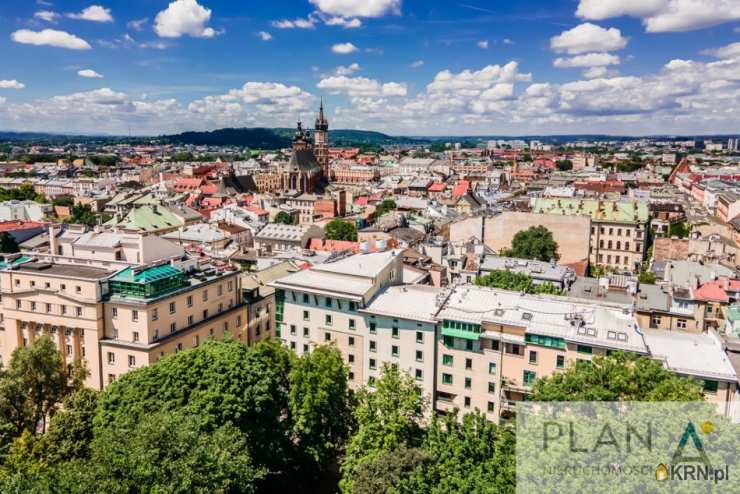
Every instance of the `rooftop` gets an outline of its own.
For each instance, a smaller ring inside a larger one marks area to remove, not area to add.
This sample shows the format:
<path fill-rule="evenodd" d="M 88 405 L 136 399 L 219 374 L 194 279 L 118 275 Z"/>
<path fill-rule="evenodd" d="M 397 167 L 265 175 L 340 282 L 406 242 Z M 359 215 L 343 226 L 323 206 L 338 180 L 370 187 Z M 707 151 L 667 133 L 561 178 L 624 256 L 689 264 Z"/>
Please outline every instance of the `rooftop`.
<path fill-rule="evenodd" d="M 536 198 L 533 202 L 532 212 L 537 213 L 564 215 L 581 215 L 590 216 L 593 220 L 624 223 L 644 223 L 648 221 L 649 211 L 647 203 L 643 202 L 608 201 L 577 199 Z"/>
<path fill-rule="evenodd" d="M 113 272 L 105 269 L 83 266 L 72 264 L 57 264 L 34 262 L 28 262 L 17 265 L 13 270 L 29 274 L 46 275 L 85 279 L 96 280 L 108 278 Z"/>
<path fill-rule="evenodd" d="M 714 332 L 700 333 L 644 329 L 644 338 L 652 356 L 663 361 L 666 367 L 673 372 L 712 379 L 736 381 L 737 377 L 730 361 L 722 347 L 720 340 Z"/>
<path fill-rule="evenodd" d="M 435 323 L 434 317 L 439 307 L 437 301 L 443 289 L 430 286 L 420 285 L 404 285 L 402 286 L 392 286 L 385 289 L 377 295 L 363 312 L 377 315 Z"/>

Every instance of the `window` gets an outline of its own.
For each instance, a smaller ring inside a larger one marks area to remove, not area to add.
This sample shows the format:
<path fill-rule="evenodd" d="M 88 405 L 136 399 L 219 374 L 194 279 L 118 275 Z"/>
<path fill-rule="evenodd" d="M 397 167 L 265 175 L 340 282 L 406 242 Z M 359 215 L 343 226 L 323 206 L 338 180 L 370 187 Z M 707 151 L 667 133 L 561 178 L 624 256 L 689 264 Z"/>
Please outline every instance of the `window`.
<path fill-rule="evenodd" d="M 686 329 L 687 325 L 687 321 L 684 319 L 678 319 L 677 322 L 677 328 L 682 329 Z"/>
<path fill-rule="evenodd" d="M 113 307 L 112 310 L 112 318 L 115 319 L 117 318 L 118 312 L 116 307 Z"/>
<path fill-rule="evenodd" d="M 30 304 L 30 307 L 31 311 L 35 311 L 36 309 L 36 302 L 32 301 Z"/>
<path fill-rule="evenodd" d="M 371 376 L 368 379 L 368 386 L 373 387 L 375 386 L 375 377 Z"/>
<path fill-rule="evenodd" d="M 188 295 L 187 298 L 186 303 L 187 307 L 192 307 L 193 303 L 192 295 Z"/>
<path fill-rule="evenodd" d="M 465 363 L 465 369 L 467 370 L 471 370 L 472 368 L 472 359 L 468 358 L 466 358 Z"/>
<path fill-rule="evenodd" d="M 355 356 L 353 354 L 349 354 L 348 357 L 348 363 L 350 363 L 350 364 L 355 362 Z"/>
<path fill-rule="evenodd" d="M 81 317 L 82 315 L 82 308 L 80 307 L 76 307 L 76 315 L 77 317 Z"/>
<path fill-rule="evenodd" d="M 716 393 L 718 389 L 718 382 L 713 380 L 704 380 L 703 390 L 708 393 Z"/>
<path fill-rule="evenodd" d="M 469 408 L 471 405 L 471 398 L 466 396 L 464 399 L 464 404 L 465 408 Z"/>
<path fill-rule="evenodd" d="M 331 326 L 332 324 L 332 317 L 330 314 L 326 314 L 325 317 L 325 323 L 327 326 Z"/>
<path fill-rule="evenodd" d="M 490 402 L 487 402 L 487 410 L 489 413 L 493 413 L 495 410 L 495 404 L 496 403 L 488 401 Z"/>
<path fill-rule="evenodd" d="M 310 319 L 309 311 L 304 310 L 303 313 L 303 320 L 305 321 L 309 321 Z"/>
<path fill-rule="evenodd" d="M 393 345 L 392 348 L 392 352 L 391 352 L 393 357 L 398 357 L 399 355 L 399 347 L 395 345 Z"/>
<path fill-rule="evenodd" d="M 193 338 L 193 347 L 195 347 L 199 346 L 199 335 L 194 335 Z"/>
<path fill-rule="evenodd" d="M 108 352 L 107 355 L 108 364 L 115 364 L 115 354 L 112 352 Z"/>
<path fill-rule="evenodd" d="M 116 340 L 119 338 L 119 334 L 117 329 L 114 328 L 113 331 L 113 339 L 117 339 Z"/>
<path fill-rule="evenodd" d="M 135 356 L 131 355 L 129 355 L 128 358 L 128 366 L 131 367 L 135 367 L 136 363 Z"/>
<path fill-rule="evenodd" d="M 328 307 L 332 307 L 332 299 L 328 297 L 326 297 L 325 300 L 325 306 Z"/>
<path fill-rule="evenodd" d="M 295 351 L 296 349 L 296 344 L 293 340 L 292 342 L 291 340 L 290 345 L 291 350 Z"/>
<path fill-rule="evenodd" d="M 423 378 L 423 371 L 420 369 L 415 369 L 415 379 L 418 380 L 422 380 Z"/>
<path fill-rule="evenodd" d="M 303 330 L 303 337 L 309 337 L 309 329 L 308 327 L 304 327 Z"/>
<path fill-rule="evenodd" d="M 349 304 L 349 310 L 354 312 L 355 311 L 357 310 L 357 306 L 356 302 L 352 301 L 350 301 Z"/>
<path fill-rule="evenodd" d="M 466 389 L 470 389 L 472 386 L 472 380 L 470 377 L 466 377 L 464 383 Z"/>
<path fill-rule="evenodd" d="M 176 311 L 176 306 L 175 302 L 170 302 L 169 306 L 169 310 L 170 314 L 174 314 Z"/>
<path fill-rule="evenodd" d="M 443 336 L 443 345 L 449 348 L 454 346 L 454 337 L 448 336 Z"/>
<path fill-rule="evenodd" d="M 204 302 L 208 301 L 208 291 L 206 288 L 202 293 L 202 299 Z"/>
<path fill-rule="evenodd" d="M 132 321 L 138 321 L 139 319 L 139 315 L 137 310 L 132 310 L 131 317 L 132 315 Z"/>
<path fill-rule="evenodd" d="M 375 370 L 376 368 L 376 360 L 371 358 L 370 360 L 369 358 L 369 367 L 371 370 Z"/>
<path fill-rule="evenodd" d="M 133 340 L 134 342 L 138 342 L 139 340 L 139 332 L 135 331 L 133 333 Z"/>
<path fill-rule="evenodd" d="M 76 286 L 75 288 L 75 292 L 78 294 L 82 293 L 81 292 L 81 286 Z"/>
<path fill-rule="evenodd" d="M 308 345 L 306 344 L 304 344 L 303 347 L 303 353 L 308 353 L 309 349 Z"/>
<path fill-rule="evenodd" d="M 529 363 L 532 364 L 537 364 L 537 352 L 535 351 L 530 351 L 529 354 Z"/>
<path fill-rule="evenodd" d="M 418 349 L 415 353 L 415 358 L 417 362 L 423 362 L 423 352 L 419 350 Z"/>
<path fill-rule="evenodd" d="M 565 356 L 563 355 L 557 355 L 556 360 L 556 367 L 559 369 L 563 369 L 565 366 Z"/>
<path fill-rule="evenodd" d="M 377 329 L 376 327 L 376 323 L 374 322 L 370 322 L 369 327 L 369 333 L 372 334 L 376 334 Z"/>
<path fill-rule="evenodd" d="M 310 303 L 309 296 L 308 294 L 304 293 L 302 299 L 303 297 L 303 303 L 307 304 Z"/>
<path fill-rule="evenodd" d="M 377 349 L 376 342 L 372 340 L 369 343 L 369 350 L 372 352 L 376 352 Z"/>
<path fill-rule="evenodd" d="M 171 322 L 170 327 L 170 332 L 173 333 L 176 331 L 176 322 Z"/>
<path fill-rule="evenodd" d="M 490 362 L 489 365 L 489 374 L 496 374 L 496 363 L 494 362 Z"/>
<path fill-rule="evenodd" d="M 349 329 L 351 330 L 355 330 L 356 328 L 356 323 L 354 319 L 349 319 Z"/>
<path fill-rule="evenodd" d="M 453 383 L 453 376 L 450 374 L 443 373 L 442 376 L 442 380 L 443 384 L 450 385 L 454 384 Z"/>
<path fill-rule="evenodd" d="M 220 283 L 217 287 L 217 296 L 222 296 L 223 294 L 223 285 L 221 284 Z"/>
<path fill-rule="evenodd" d="M 296 326 L 294 325 L 290 325 L 290 335 L 295 336 L 296 334 Z"/>
<path fill-rule="evenodd" d="M 331 341 L 331 333 L 327 332 L 325 332 L 324 339 L 326 342 Z"/>
<path fill-rule="evenodd" d="M 158 319 L 158 308 L 153 308 L 152 311 L 152 321 L 157 321 Z"/>
<path fill-rule="evenodd" d="M 355 380 L 354 379 L 354 374 L 353 372 L 349 372 L 348 375 L 348 379 L 351 381 Z"/>
<path fill-rule="evenodd" d="M 419 343 L 423 343 L 424 339 L 424 333 L 421 331 L 416 331 L 416 342 Z"/>
<path fill-rule="evenodd" d="M 233 281 L 229 280 L 227 284 L 228 290 L 229 291 L 233 291 Z"/>
<path fill-rule="evenodd" d="M 400 336 L 399 329 L 397 326 L 393 326 L 392 329 L 392 337 L 398 339 Z"/>
<path fill-rule="evenodd" d="M 194 317 L 193 315 L 189 315 L 187 320 L 188 322 L 188 326 L 193 325 L 194 321 Z"/>
<path fill-rule="evenodd" d="M 488 385 L 488 393 L 495 393 L 496 389 L 496 383 L 494 382 L 489 382 Z"/>
<path fill-rule="evenodd" d="M 158 330 L 155 330 L 153 336 L 153 340 L 155 341 L 159 339 L 159 335 Z"/>
<path fill-rule="evenodd" d="M 536 379 L 536 373 L 531 371 L 525 370 L 523 372 L 523 382 L 525 386 L 532 386 L 534 383 Z"/>
<path fill-rule="evenodd" d="M 443 365 L 448 366 L 452 366 L 454 361 L 454 357 L 453 356 L 448 354 L 444 354 L 442 359 Z"/>
<path fill-rule="evenodd" d="M 581 345 L 577 345 L 577 352 L 580 353 L 588 354 L 592 354 L 592 348 L 591 346 Z"/>
<path fill-rule="evenodd" d="M 16 300 L 16 307 L 17 309 L 21 309 L 22 308 L 22 304 L 21 300 Z"/>

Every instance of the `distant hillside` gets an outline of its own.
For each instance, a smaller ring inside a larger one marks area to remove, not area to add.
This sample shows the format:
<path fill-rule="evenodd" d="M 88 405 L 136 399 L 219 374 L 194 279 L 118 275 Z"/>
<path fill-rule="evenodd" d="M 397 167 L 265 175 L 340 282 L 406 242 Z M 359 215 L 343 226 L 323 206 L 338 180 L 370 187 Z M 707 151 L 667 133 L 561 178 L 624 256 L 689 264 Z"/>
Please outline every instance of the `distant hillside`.
<path fill-rule="evenodd" d="M 197 145 L 230 146 L 241 146 L 256 149 L 273 149 L 289 147 L 295 129 L 287 128 L 226 128 L 212 131 L 200 132 L 187 132 L 175 135 L 164 136 L 160 138 L 168 142 Z M 330 130 L 330 137 L 331 145 L 340 146 L 378 146 L 417 142 L 417 140 L 403 137 L 394 137 L 379 132 L 358 130 L 339 130 Z"/>

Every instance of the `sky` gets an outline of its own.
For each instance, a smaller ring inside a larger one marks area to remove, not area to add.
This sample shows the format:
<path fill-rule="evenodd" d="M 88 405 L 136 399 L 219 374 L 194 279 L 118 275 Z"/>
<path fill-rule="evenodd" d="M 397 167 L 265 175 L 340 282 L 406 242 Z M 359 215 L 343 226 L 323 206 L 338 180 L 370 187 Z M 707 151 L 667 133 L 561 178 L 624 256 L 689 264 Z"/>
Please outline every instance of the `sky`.
<path fill-rule="evenodd" d="M 619 135 L 740 133 L 740 0 L 274 0 L 1 0 L 0 11 L 0 130 L 101 134 L 154 135 L 229 127 L 293 127 L 298 119 L 311 123 L 323 97 L 331 128 L 375 130 L 395 135 L 512 135 L 602 133 Z"/>

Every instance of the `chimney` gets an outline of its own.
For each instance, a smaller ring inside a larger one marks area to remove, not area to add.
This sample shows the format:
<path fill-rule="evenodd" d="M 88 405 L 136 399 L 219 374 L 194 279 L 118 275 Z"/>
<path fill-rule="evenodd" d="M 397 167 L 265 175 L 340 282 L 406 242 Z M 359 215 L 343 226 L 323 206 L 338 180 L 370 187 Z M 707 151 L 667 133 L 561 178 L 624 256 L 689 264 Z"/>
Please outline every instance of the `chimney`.
<path fill-rule="evenodd" d="M 56 255 L 57 253 L 57 240 L 55 234 L 55 230 L 54 225 L 49 225 L 49 238 L 50 254 L 52 255 Z"/>

